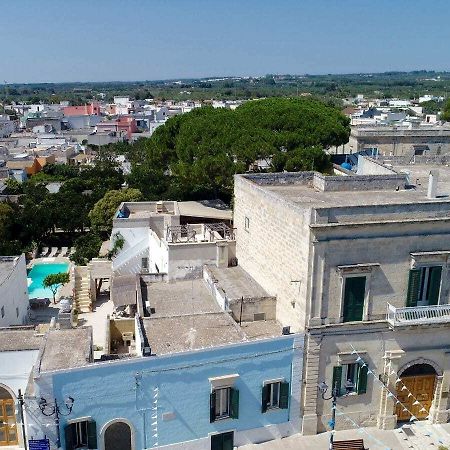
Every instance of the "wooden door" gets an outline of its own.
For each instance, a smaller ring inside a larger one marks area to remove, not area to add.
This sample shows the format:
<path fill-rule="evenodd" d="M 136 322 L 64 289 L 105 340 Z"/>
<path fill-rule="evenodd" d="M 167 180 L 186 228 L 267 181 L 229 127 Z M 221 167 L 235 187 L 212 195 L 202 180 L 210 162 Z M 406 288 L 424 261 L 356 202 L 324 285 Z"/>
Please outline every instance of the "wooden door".
<path fill-rule="evenodd" d="M 15 416 L 15 412 L 14 401 L 11 399 L 0 399 L 0 446 L 18 445 L 17 425 Z"/>
<path fill-rule="evenodd" d="M 398 383 L 397 393 L 397 397 L 402 404 L 396 406 L 396 412 L 398 421 L 408 421 L 411 416 L 409 412 L 404 410 L 405 407 L 412 412 L 415 417 L 420 420 L 426 419 L 428 415 L 433 401 L 436 376 L 434 375 L 419 375 L 415 376 L 409 376 L 401 378 L 402 383 Z M 412 405 L 417 399 L 421 403 L 418 405 Z M 407 389 L 401 390 L 403 383 Z M 420 411 L 424 407 L 426 411 Z M 412 395 L 408 396 L 410 392 Z"/>

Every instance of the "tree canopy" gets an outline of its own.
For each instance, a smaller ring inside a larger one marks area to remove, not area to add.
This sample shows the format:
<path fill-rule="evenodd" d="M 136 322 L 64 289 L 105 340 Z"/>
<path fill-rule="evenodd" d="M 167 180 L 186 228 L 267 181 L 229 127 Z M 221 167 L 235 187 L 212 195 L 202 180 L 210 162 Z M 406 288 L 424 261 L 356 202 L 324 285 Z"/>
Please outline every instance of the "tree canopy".
<path fill-rule="evenodd" d="M 347 143 L 350 131 L 348 119 L 338 110 L 312 98 L 273 98 L 248 102 L 234 110 L 207 107 L 196 109 L 189 113 L 171 118 L 148 139 L 141 139 L 129 146 L 128 155 L 132 163 L 132 171 L 128 179 L 130 186 L 140 189 L 146 198 L 153 199 L 163 198 L 182 199 L 219 198 L 230 200 L 233 188 L 233 175 L 266 167 L 269 171 L 298 170 L 313 170 L 326 171 L 330 169 L 330 160 L 322 150 Z"/>
<path fill-rule="evenodd" d="M 129 189 L 117 190 L 110 190 L 97 202 L 89 213 L 89 217 L 93 228 L 102 229 L 106 228 L 111 229 L 114 214 L 122 202 L 130 202 L 142 200 L 142 195 L 140 191 L 136 189 L 128 188 Z"/>
<path fill-rule="evenodd" d="M 53 302 L 56 303 L 56 299 L 55 299 L 57 291 L 59 287 L 69 282 L 70 278 L 68 273 L 60 272 L 58 273 L 50 274 L 45 277 L 43 281 L 43 287 L 48 288 L 52 291 L 53 297 Z"/>
<path fill-rule="evenodd" d="M 440 118 L 444 121 L 450 121 L 450 98 L 448 99 L 447 99 L 443 106 L 442 112 Z"/>

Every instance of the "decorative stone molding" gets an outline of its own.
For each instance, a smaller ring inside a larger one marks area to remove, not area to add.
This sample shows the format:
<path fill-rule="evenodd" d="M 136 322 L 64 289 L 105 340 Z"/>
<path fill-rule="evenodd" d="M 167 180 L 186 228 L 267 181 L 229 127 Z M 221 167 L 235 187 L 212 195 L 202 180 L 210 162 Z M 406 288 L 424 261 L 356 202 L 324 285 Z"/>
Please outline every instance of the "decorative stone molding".
<path fill-rule="evenodd" d="M 417 358 L 403 365 L 397 372 L 398 375 L 401 376 L 403 372 L 407 370 L 409 368 L 415 365 L 418 365 L 427 364 L 433 367 L 436 372 L 437 376 L 443 376 L 443 371 L 434 361 L 421 357 L 422 358 Z"/>

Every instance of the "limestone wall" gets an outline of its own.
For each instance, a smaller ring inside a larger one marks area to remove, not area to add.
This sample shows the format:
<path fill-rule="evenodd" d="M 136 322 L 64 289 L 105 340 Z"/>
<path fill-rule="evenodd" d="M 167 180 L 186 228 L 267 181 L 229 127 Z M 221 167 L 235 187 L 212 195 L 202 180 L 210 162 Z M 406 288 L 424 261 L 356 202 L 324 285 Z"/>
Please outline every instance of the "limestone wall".
<path fill-rule="evenodd" d="M 234 225 L 237 229 L 236 255 L 240 266 L 246 271 L 271 295 L 277 297 L 277 319 L 284 325 L 289 325 L 295 330 L 304 329 L 306 319 L 308 312 L 306 300 L 308 295 L 308 287 L 307 278 L 309 259 L 309 224 L 312 210 L 295 207 L 272 193 L 263 191 L 260 186 L 248 179 L 237 175 L 235 184 Z M 282 174 L 293 180 L 289 174 Z"/>

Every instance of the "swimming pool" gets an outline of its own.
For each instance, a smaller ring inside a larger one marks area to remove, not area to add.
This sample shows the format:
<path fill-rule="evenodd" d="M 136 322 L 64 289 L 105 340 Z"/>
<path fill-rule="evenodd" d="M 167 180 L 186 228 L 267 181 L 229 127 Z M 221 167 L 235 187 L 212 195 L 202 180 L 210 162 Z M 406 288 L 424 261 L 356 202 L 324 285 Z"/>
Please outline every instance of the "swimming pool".
<path fill-rule="evenodd" d="M 69 263 L 35 263 L 28 274 L 29 282 L 28 288 L 29 298 L 47 298 L 52 299 L 53 297 L 52 291 L 48 288 L 43 288 L 43 280 L 47 275 L 62 272 L 67 272 L 69 267 Z"/>

